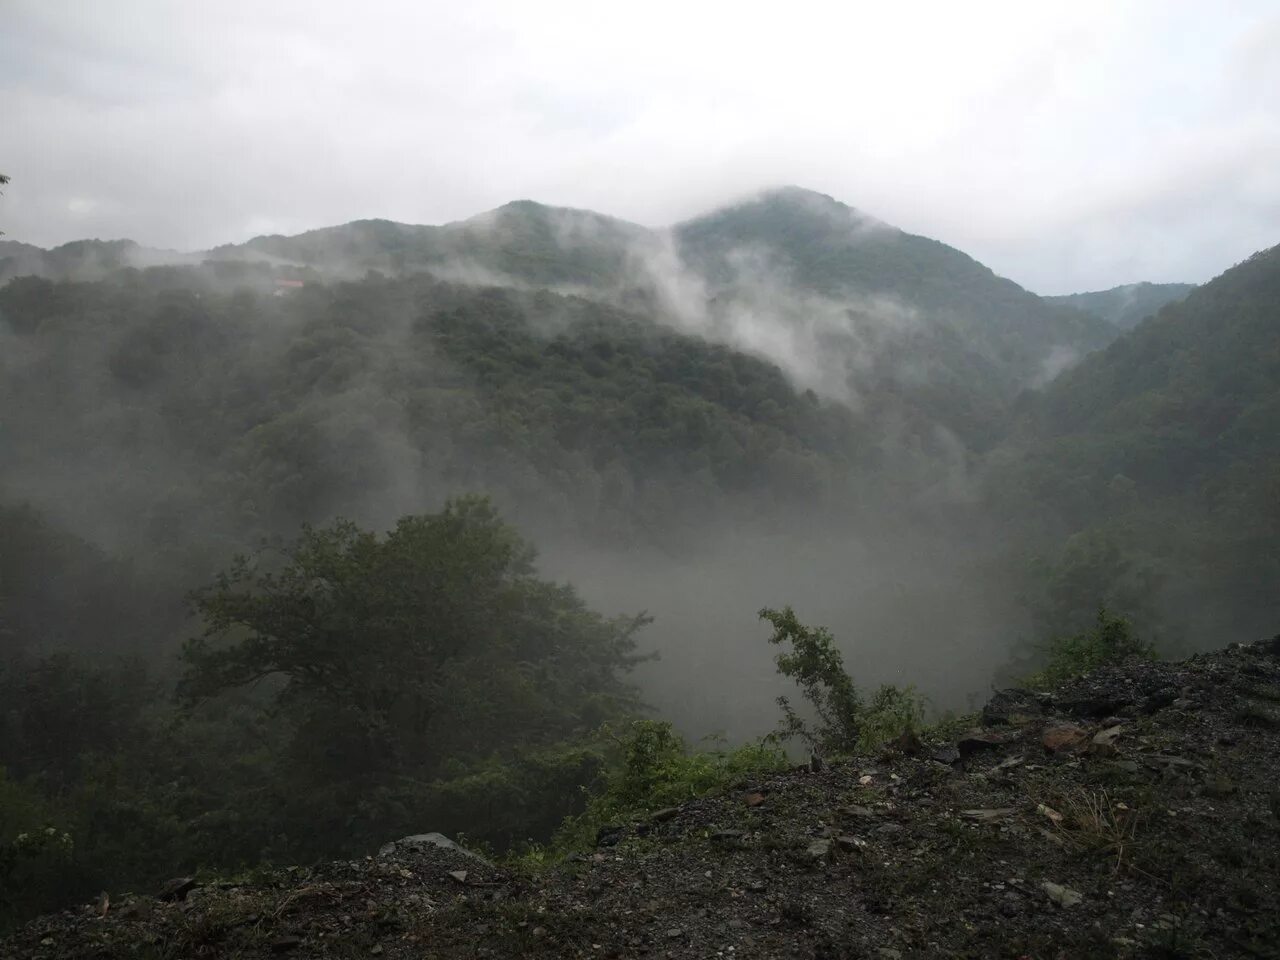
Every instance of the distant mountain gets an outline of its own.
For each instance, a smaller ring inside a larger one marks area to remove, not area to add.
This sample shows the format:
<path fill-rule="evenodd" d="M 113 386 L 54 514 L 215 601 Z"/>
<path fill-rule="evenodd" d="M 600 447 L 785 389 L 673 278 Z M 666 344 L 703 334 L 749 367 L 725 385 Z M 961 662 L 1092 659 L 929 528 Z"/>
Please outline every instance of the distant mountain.
<path fill-rule="evenodd" d="M 782 188 L 675 227 L 681 260 L 706 281 L 714 313 L 733 328 L 735 315 L 753 319 L 774 313 L 786 318 L 790 330 L 808 330 L 787 345 L 805 352 L 812 367 L 828 382 L 844 378 L 858 401 L 885 392 L 914 396 L 934 417 L 976 448 L 985 446 L 999 429 L 1001 410 L 1020 389 L 1045 382 L 1086 353 L 1107 344 L 1115 333 L 1104 321 L 1069 308 L 1051 305 L 955 249 L 934 240 L 905 233 L 826 196 L 797 188 Z"/>
<path fill-rule="evenodd" d="M 1195 288 L 1195 284 L 1171 283 L 1158 284 L 1142 282 L 1120 286 L 1107 290 L 1066 295 L 1045 297 L 1047 301 L 1076 309 L 1108 321 L 1122 330 L 1129 330 L 1148 317 L 1154 315 L 1167 304 L 1181 301 Z"/>
<path fill-rule="evenodd" d="M 442 276 L 483 283 L 540 285 L 570 284 L 612 287 L 620 282 L 626 270 L 628 249 L 651 240 L 652 230 L 589 211 L 551 207 L 523 199 L 466 220 L 438 226 L 404 224 L 385 220 L 365 220 L 291 236 L 262 236 L 239 245 L 227 245 L 209 250 L 209 257 L 217 260 L 260 259 L 326 269 L 348 275 L 360 275 L 371 269 L 395 273 L 425 269 Z"/>
<path fill-rule="evenodd" d="M 117 270 L 127 267 L 143 267 L 169 263 L 199 262 L 200 256 L 143 247 L 131 240 L 108 240 L 88 239 L 75 241 L 47 250 L 33 245 L 0 240 L 0 285 L 16 277 L 32 275 L 47 278 L 85 281 L 98 280 Z"/>

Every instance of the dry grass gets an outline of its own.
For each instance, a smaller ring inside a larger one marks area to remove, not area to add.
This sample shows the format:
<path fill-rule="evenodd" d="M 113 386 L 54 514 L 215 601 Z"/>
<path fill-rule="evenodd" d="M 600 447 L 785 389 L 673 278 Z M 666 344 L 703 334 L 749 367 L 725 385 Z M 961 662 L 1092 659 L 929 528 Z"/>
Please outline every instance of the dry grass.
<path fill-rule="evenodd" d="M 1138 812 L 1116 799 L 1107 790 L 1091 790 L 1081 787 L 1057 798 L 1055 813 L 1061 816 L 1050 818 L 1054 828 L 1054 834 L 1067 846 L 1077 850 L 1094 852 L 1114 860 L 1114 870 L 1118 872 L 1125 867 L 1137 846 L 1137 837 L 1140 819 Z"/>

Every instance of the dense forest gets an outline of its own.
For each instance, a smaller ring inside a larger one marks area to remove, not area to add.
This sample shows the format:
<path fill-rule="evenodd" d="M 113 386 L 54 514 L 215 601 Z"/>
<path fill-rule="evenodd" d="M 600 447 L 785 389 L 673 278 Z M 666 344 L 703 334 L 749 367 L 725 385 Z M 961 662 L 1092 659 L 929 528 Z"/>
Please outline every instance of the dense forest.
<path fill-rule="evenodd" d="M 91 241 L 50 251 L 4 243 L 0 251 L 0 511 L 0 923 L 108 888 L 155 883 L 177 872 L 360 854 L 397 834 L 444 828 L 502 847 L 550 835 L 617 754 L 610 731 L 656 707 L 694 737 L 719 730 L 740 741 L 768 731 L 780 682 L 755 610 L 789 603 L 833 626 L 859 682 L 917 682 L 936 710 L 961 709 L 996 678 L 1034 670 L 1052 639 L 1090 629 L 1103 605 L 1167 653 L 1273 633 L 1280 620 L 1280 315 L 1280 247 L 1259 254 L 1134 325 L 1129 315 L 1042 300 L 944 244 L 898 231 L 822 196 L 788 188 L 660 232 L 589 213 L 519 202 L 444 228 L 370 221 L 179 257 Z"/>

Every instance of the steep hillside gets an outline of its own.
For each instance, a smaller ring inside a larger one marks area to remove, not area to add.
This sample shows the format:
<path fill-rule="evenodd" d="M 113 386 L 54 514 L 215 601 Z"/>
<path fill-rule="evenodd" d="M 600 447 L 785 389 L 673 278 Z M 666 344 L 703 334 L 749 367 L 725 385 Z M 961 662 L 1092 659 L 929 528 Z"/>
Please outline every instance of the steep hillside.
<path fill-rule="evenodd" d="M 1143 282 L 1116 287 L 1108 290 L 1058 296 L 1044 297 L 1046 301 L 1074 308 L 1101 318 L 1113 324 L 1121 330 L 1128 330 L 1138 325 L 1144 319 L 1155 314 L 1167 304 L 1182 301 L 1196 286 L 1192 284 L 1171 283 L 1159 284 Z"/>
<path fill-rule="evenodd" d="M 597 848 L 552 868 L 498 867 L 434 834 L 405 838 L 366 858 L 233 879 L 178 877 L 156 896 L 105 897 L 76 911 L 38 919 L 0 945 L 15 960 L 81 957 L 599 957 L 903 957 L 1061 958 L 1274 957 L 1280 928 L 1280 800 L 1273 761 L 1280 742 L 1280 638 L 1178 663 L 1142 663 L 1106 668 L 1043 695 L 1007 690 L 989 702 L 976 729 L 896 742 L 875 755 L 738 782 L 724 794 L 695 799 L 600 831 Z"/>
<path fill-rule="evenodd" d="M 1019 501 L 1027 514 L 1056 514 L 1068 533 L 1099 529 L 1150 560 L 1168 577 L 1170 593 L 1183 597 L 1182 615 L 1202 633 L 1212 624 L 1245 630 L 1280 620 L 1280 450 L 1280 246 L 1259 253 L 1191 293 L 1059 378 L 1040 396 L 1030 399 L 1018 438 L 1009 446 L 1018 466 L 1004 475 L 1000 499 L 1007 506 Z"/>
<path fill-rule="evenodd" d="M 661 539 L 698 517 L 760 516 L 779 523 L 788 503 L 841 502 L 858 465 L 875 461 L 875 439 L 847 409 L 798 392 L 775 366 L 609 306 L 575 297 L 442 283 L 425 276 L 308 286 L 282 298 L 244 287 L 221 293 L 220 264 L 203 269 L 163 268 L 92 284 L 58 284 L 27 277 L 0 289 L 0 332 L 7 346 L 0 360 L 0 402 L 5 407 L 0 483 L 10 493 L 76 516 L 76 528 L 117 543 L 148 542 L 162 528 L 174 548 L 207 524 L 223 539 L 281 530 L 339 513 L 384 522 L 461 490 L 486 489 L 535 529 L 622 540 Z"/>

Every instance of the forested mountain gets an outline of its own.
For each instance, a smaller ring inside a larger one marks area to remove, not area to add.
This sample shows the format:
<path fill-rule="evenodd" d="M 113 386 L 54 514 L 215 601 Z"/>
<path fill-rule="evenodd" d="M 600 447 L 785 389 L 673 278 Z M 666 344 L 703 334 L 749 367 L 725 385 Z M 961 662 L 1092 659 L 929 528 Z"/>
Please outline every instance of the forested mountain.
<path fill-rule="evenodd" d="M 1002 431 L 1009 401 L 1020 389 L 1042 383 L 1115 335 L 1113 327 L 1090 315 L 1048 304 L 951 247 L 880 223 L 822 194 L 784 187 L 661 231 L 589 212 L 518 201 L 464 221 L 435 227 L 372 220 L 215 248 L 203 256 L 233 269 L 247 261 L 293 270 L 289 276 L 355 280 L 371 269 L 396 276 L 418 272 L 464 284 L 552 290 L 619 307 L 776 363 L 801 387 L 864 409 L 876 421 L 898 420 L 903 434 L 922 446 L 986 449 Z M 101 279 L 112 267 L 156 263 L 164 254 L 121 242 L 93 242 L 13 257 L 0 267 L 0 278 L 27 272 L 58 278 Z"/>
<path fill-rule="evenodd" d="M 1042 298 L 1050 302 L 1074 308 L 1106 320 L 1122 330 L 1129 330 L 1148 317 L 1153 315 L 1167 304 L 1181 301 L 1195 288 L 1195 284 L 1142 282 L 1119 286 L 1108 290 L 1048 297 Z"/>
<path fill-rule="evenodd" d="M 1106 578 L 1132 592 L 1138 572 L 1149 581 L 1147 602 L 1162 609 L 1168 631 L 1200 637 L 1217 630 L 1232 635 L 1273 628 L 1280 619 L 1280 334 L 1280 246 L 1259 253 L 1191 293 L 1068 372 L 1028 402 L 1024 419 L 1006 450 L 1017 450 L 1018 468 L 999 474 L 1002 503 L 1021 502 L 1024 516 L 1056 516 L 1059 534 L 1073 534 L 1072 560 L 1080 577 Z M 1120 554 L 1127 554 L 1126 576 L 1116 576 Z"/>

